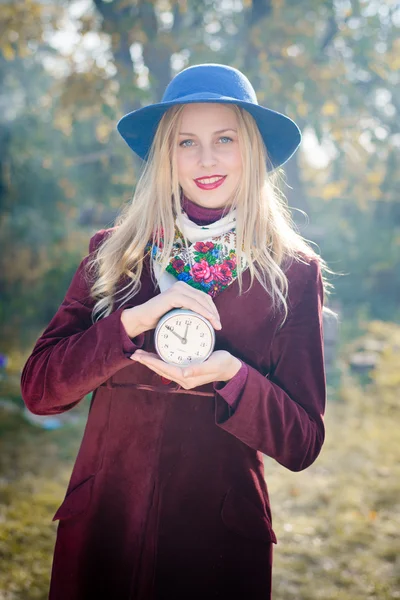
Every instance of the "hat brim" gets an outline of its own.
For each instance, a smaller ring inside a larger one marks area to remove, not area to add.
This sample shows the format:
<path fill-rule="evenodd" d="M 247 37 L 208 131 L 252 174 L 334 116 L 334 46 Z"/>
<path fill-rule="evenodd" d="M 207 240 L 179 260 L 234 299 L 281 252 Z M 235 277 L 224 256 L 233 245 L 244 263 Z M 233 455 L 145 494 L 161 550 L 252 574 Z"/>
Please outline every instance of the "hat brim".
<path fill-rule="evenodd" d="M 267 165 L 268 170 L 274 170 L 287 162 L 297 149 L 301 142 L 301 132 L 295 122 L 285 115 L 257 104 L 238 100 L 234 98 L 208 93 L 202 94 L 198 93 L 182 97 L 178 100 L 163 102 L 146 106 L 129 113 L 122 117 L 117 124 L 117 130 L 131 149 L 143 160 L 147 160 L 151 145 L 159 123 L 164 113 L 171 107 L 175 105 L 197 103 L 210 103 L 235 104 L 245 109 L 252 115 L 256 122 L 267 150 L 271 165 Z"/>

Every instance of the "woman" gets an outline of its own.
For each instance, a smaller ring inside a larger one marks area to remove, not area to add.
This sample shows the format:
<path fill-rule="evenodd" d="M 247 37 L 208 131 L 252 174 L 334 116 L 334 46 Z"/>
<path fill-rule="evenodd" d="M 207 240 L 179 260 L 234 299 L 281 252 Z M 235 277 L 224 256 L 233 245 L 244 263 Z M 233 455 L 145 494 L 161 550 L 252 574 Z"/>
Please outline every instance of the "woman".
<path fill-rule="evenodd" d="M 70 409 L 94 389 L 86 427 L 65 498 L 53 520 L 59 520 L 50 591 L 50 600 L 116 599 L 120 600 L 221 599 L 265 600 L 271 596 L 272 544 L 276 543 L 263 467 L 262 452 L 295 472 L 306 468 L 316 460 L 324 440 L 325 381 L 322 334 L 323 262 L 292 228 L 289 216 L 273 185 L 274 171 L 291 156 L 300 143 L 300 131 L 290 118 L 258 105 L 252 85 L 240 71 L 224 65 L 207 64 L 187 68 L 170 81 L 161 103 L 130 112 L 118 124 L 118 130 L 133 150 L 146 161 L 131 204 L 125 207 L 114 228 L 99 231 L 90 239 L 89 255 L 82 261 L 58 311 L 36 344 L 22 372 L 22 394 L 27 407 L 35 414 L 57 414 Z M 171 365 L 157 357 L 153 340 L 155 326 L 163 315 L 175 307 L 188 308 L 209 319 L 216 332 L 215 350 L 205 362 L 185 367 Z"/>

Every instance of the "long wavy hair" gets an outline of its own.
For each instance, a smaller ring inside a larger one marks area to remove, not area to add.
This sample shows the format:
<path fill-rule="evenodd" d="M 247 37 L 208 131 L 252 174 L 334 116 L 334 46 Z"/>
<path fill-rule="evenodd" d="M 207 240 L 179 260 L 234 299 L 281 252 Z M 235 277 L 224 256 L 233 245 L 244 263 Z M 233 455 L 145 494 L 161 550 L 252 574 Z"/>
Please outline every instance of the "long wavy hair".
<path fill-rule="evenodd" d="M 178 133 L 184 105 L 177 105 L 170 108 L 163 116 L 158 126 L 148 158 L 143 167 L 131 202 L 123 206 L 115 222 L 115 226 L 89 258 L 86 264 L 87 270 L 93 277 L 89 293 L 95 302 L 92 314 L 93 322 L 107 316 L 113 311 L 116 300 L 122 304 L 135 296 L 140 291 L 143 266 L 146 255 L 152 255 L 154 245 L 158 246 L 163 232 L 163 247 L 158 260 L 163 271 L 168 264 L 173 245 L 176 216 L 181 214 L 181 190 L 178 179 L 177 162 Z M 314 251 L 309 242 L 297 232 L 284 196 L 278 187 L 280 172 L 271 173 L 267 168 L 268 154 L 255 121 L 249 113 L 236 105 L 227 105 L 235 112 L 237 119 L 239 144 L 243 167 L 242 176 L 226 212 L 237 208 L 237 270 L 239 293 L 243 294 L 243 270 L 241 266 L 241 258 L 244 254 L 247 260 L 252 285 L 255 277 L 270 296 L 273 310 L 283 308 L 284 314 L 283 325 L 288 313 L 287 301 L 288 281 L 285 272 L 287 265 L 294 260 L 306 261 L 311 258 L 317 258 L 323 271 L 331 272 L 322 258 Z M 324 296 L 332 286 L 323 275 Z M 149 262 L 152 281 L 156 283 L 152 261 Z M 122 279 L 126 281 L 125 285 L 118 285 Z M 145 250 L 150 241 L 151 249 Z"/>

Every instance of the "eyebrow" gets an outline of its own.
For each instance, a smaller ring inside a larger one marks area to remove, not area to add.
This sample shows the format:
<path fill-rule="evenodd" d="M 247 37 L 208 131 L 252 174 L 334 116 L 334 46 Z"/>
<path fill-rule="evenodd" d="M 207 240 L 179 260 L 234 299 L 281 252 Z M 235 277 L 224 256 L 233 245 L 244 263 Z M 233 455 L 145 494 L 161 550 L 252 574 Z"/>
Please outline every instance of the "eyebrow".
<path fill-rule="evenodd" d="M 222 133 L 228 131 L 232 131 L 236 133 L 237 133 L 237 129 L 227 128 L 225 129 L 219 130 L 214 132 L 214 134 L 217 134 Z M 180 132 L 179 135 L 196 136 L 196 134 L 192 133 Z"/>

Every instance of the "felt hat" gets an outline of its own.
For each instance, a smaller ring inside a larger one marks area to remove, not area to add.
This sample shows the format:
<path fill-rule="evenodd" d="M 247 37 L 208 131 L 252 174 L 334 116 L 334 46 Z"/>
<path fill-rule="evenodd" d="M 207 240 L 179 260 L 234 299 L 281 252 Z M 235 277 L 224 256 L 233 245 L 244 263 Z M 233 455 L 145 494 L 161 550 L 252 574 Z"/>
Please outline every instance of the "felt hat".
<path fill-rule="evenodd" d="M 273 170 L 282 165 L 292 156 L 297 149 L 301 141 L 301 133 L 296 123 L 287 116 L 268 108 L 259 105 L 255 91 L 247 77 L 237 69 L 226 65 L 209 63 L 191 66 L 178 73 L 171 81 L 165 90 L 161 102 L 142 107 L 123 116 L 117 124 L 117 129 L 130 148 L 141 158 L 146 160 L 158 125 L 164 113 L 171 107 L 178 104 L 203 103 L 213 103 L 236 104 L 249 112 L 256 122 L 267 150 L 271 164 L 267 165 L 268 170 Z"/>

